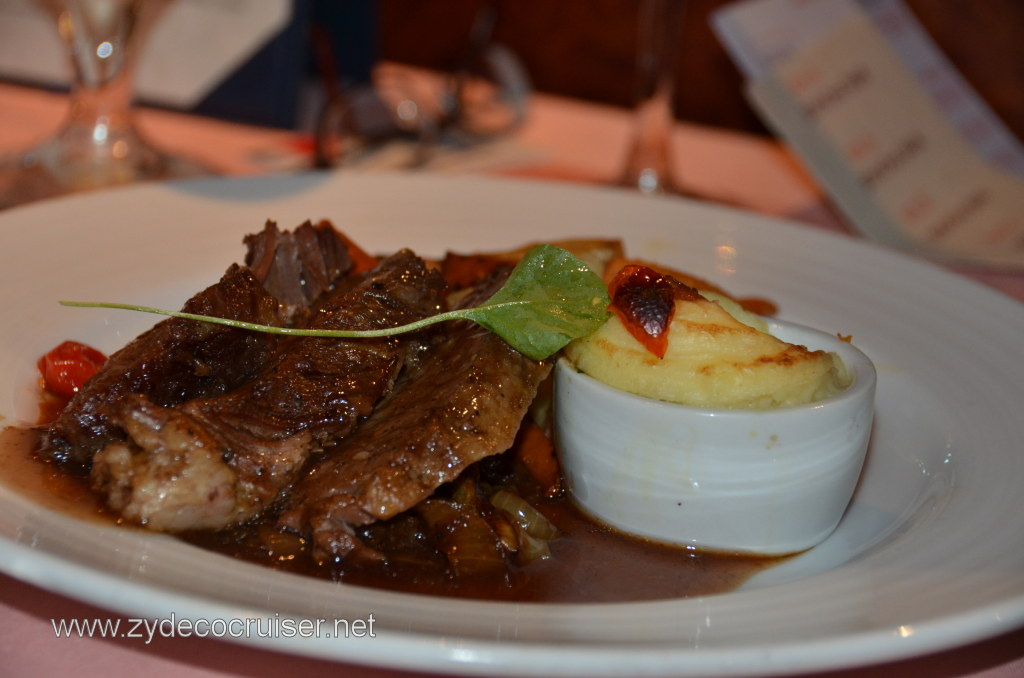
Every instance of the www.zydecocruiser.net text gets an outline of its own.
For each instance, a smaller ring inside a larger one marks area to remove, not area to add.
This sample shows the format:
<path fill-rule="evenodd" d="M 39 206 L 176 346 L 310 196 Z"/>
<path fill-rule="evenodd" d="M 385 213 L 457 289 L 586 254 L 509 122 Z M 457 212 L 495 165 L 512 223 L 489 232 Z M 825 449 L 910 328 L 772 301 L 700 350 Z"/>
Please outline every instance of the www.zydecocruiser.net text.
<path fill-rule="evenodd" d="M 223 619 L 177 618 L 173 615 L 162 619 L 124 618 L 57 618 L 50 619 L 56 638 L 119 638 L 141 640 L 148 645 L 158 638 L 186 638 L 191 637 L 229 639 L 328 638 L 375 638 L 373 613 L 364 617 L 349 619 L 303 619 L 279 616 Z"/>

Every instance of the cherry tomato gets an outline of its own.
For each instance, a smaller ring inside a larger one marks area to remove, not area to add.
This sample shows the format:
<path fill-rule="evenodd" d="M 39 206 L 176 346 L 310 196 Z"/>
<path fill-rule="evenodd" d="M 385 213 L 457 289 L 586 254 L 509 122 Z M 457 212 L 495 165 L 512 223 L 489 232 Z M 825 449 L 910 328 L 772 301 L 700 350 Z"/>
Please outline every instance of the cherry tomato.
<path fill-rule="evenodd" d="M 72 398 L 87 381 L 97 372 L 107 359 L 103 353 L 82 343 L 71 341 L 65 341 L 39 359 L 37 365 L 42 376 L 44 386 L 48 391 L 68 399 Z"/>

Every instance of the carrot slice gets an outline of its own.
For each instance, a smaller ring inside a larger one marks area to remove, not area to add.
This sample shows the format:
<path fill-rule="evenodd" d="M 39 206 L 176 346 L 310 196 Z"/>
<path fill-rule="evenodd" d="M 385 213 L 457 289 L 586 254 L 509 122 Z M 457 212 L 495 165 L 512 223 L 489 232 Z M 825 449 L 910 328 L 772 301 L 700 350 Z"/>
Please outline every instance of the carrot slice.
<path fill-rule="evenodd" d="M 548 496 L 555 496 L 561 492 L 561 474 L 553 443 L 541 428 L 531 421 L 525 420 L 520 430 L 514 445 L 515 453 L 535 481 L 544 488 L 544 493 Z"/>

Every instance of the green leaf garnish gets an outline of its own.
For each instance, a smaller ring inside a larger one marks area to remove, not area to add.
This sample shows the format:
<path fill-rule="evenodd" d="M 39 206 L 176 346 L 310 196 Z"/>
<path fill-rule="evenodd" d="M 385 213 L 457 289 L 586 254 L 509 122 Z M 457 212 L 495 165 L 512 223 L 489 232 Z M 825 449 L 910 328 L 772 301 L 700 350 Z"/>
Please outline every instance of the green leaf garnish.
<path fill-rule="evenodd" d="M 535 360 L 546 359 L 574 339 L 591 334 L 609 318 L 609 297 L 603 281 L 579 259 L 564 249 L 549 245 L 539 245 L 530 249 L 513 270 L 504 285 L 487 301 L 476 307 L 445 312 L 408 324 L 379 330 L 326 330 L 285 328 L 215 317 L 120 303 L 60 301 L 63 306 L 121 309 L 181 318 L 282 335 L 345 338 L 369 338 L 391 336 L 413 331 L 447 320 L 464 319 L 473 321 L 501 337 L 516 350 Z"/>

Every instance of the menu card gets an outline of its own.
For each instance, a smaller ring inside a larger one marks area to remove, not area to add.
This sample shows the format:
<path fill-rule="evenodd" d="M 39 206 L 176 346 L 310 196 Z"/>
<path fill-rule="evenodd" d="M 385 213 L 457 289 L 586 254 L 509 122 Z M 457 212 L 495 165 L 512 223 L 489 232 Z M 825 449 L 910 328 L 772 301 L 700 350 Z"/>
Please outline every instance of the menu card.
<path fill-rule="evenodd" d="M 936 259 L 972 266 L 1024 270 L 1024 149 L 947 63 L 899 1 L 890 0 L 749 0 L 726 8 L 714 18 L 716 30 L 749 78 L 746 93 L 768 123 L 786 138 L 856 228 L 879 242 Z"/>

